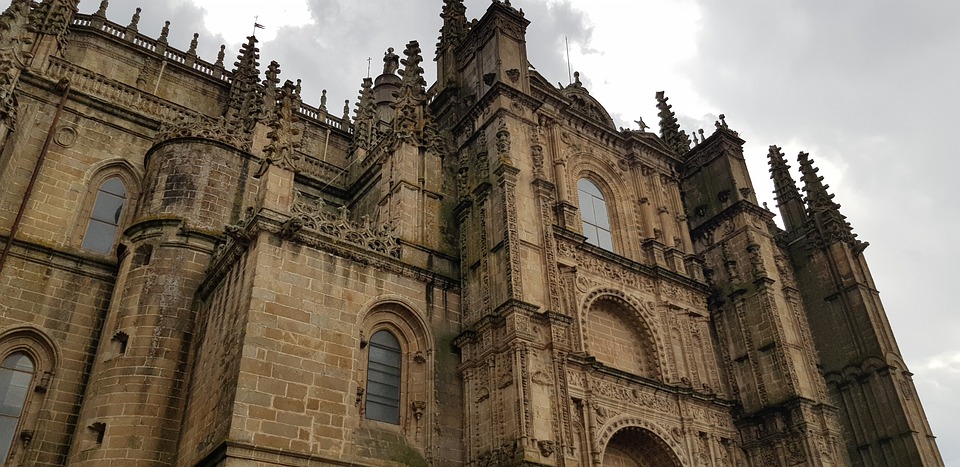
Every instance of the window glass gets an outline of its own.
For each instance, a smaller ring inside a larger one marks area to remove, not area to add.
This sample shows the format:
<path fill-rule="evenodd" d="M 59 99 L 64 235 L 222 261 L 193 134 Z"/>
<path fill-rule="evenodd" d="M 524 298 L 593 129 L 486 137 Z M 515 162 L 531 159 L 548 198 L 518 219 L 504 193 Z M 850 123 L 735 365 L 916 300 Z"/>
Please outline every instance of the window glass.
<path fill-rule="evenodd" d="M 17 428 L 34 374 L 34 365 L 31 359 L 25 353 L 17 352 L 7 357 L 0 366 L 0 460 L 6 460 L 16 433 Z"/>
<path fill-rule="evenodd" d="M 608 250 L 613 251 L 612 237 L 607 205 L 602 193 L 595 184 L 586 179 L 579 179 L 578 184 L 579 201 L 583 235 L 587 238 L 587 242 Z"/>
<path fill-rule="evenodd" d="M 382 330 L 374 334 L 371 338 L 369 347 L 367 377 L 366 406 L 366 418 L 399 425 L 400 392 L 402 361 L 402 355 L 399 343 L 393 334 L 388 331 Z"/>
<path fill-rule="evenodd" d="M 125 202 L 125 188 L 119 177 L 111 177 L 102 184 L 98 190 L 95 202 L 82 243 L 82 248 L 101 253 L 109 253 L 112 249 L 115 242 L 122 212 Z"/>

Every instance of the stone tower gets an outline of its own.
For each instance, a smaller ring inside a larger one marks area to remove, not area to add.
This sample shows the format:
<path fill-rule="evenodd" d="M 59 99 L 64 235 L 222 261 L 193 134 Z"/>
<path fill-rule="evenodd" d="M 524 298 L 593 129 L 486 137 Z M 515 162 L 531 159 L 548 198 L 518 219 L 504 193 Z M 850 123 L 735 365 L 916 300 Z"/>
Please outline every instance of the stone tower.
<path fill-rule="evenodd" d="M 800 155 L 803 196 L 778 148 L 770 147 L 770 164 L 785 230 L 756 199 L 740 138 L 721 118 L 713 135 L 690 142 L 663 92 L 656 93 L 660 132 L 620 129 L 579 78 L 557 88 L 531 67 L 527 55 L 527 17 L 509 1 L 494 0 L 478 20 L 468 20 L 462 0 L 443 0 L 435 84 L 425 83 L 420 42 L 385 49 L 382 74 L 361 80 L 355 112 L 329 113 L 325 91 L 317 108 L 301 100 L 302 80 L 288 80 L 275 60 L 261 67 L 256 37 L 248 37 L 232 66 L 197 56 L 197 34 L 185 52 L 170 47 L 168 21 L 155 39 L 139 25 L 141 9 L 122 24 L 109 20 L 107 0 L 92 14 L 79 14 L 76 0 L 13 1 L 0 20 L 0 232 L 6 244 L 0 261 L 0 392 L 5 395 L 0 427 L 0 460 L 12 465 L 232 466 L 237 465 L 596 466 L 943 465 L 885 315 L 858 242 L 806 153 Z"/>

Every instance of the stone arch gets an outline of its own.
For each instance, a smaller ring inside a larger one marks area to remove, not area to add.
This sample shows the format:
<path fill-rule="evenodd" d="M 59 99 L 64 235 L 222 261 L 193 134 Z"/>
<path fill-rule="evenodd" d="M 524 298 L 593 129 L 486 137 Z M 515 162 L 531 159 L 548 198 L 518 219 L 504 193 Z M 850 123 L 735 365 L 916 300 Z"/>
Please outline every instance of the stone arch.
<path fill-rule="evenodd" d="M 17 419 L 16 432 L 21 434 L 35 432 L 40 424 L 41 413 L 46 412 L 53 401 L 46 396 L 52 388 L 56 371 L 62 356 L 59 348 L 42 330 L 29 326 L 19 326 L 5 329 L 0 335 L 0 363 L 15 354 L 25 354 L 34 366 L 31 379 Z M 14 438 L 9 448 L 5 461 L 11 465 L 22 465 L 28 447 Z"/>
<path fill-rule="evenodd" d="M 384 295 L 371 300 L 363 306 L 364 312 L 359 314 L 357 324 L 361 330 L 365 329 L 365 324 L 374 319 L 377 313 L 389 312 L 404 320 L 423 345 L 422 350 L 427 351 L 432 351 L 432 345 L 434 341 L 431 330 L 428 324 L 411 301 L 405 297 L 397 295 Z"/>
<path fill-rule="evenodd" d="M 685 458 L 682 454 L 684 450 L 676 436 L 671 436 L 666 429 L 653 422 L 636 417 L 622 417 L 613 419 L 599 430 L 596 444 L 599 461 L 604 461 L 604 456 L 610 451 L 616 449 L 634 460 L 636 465 L 642 467 L 681 467 Z M 602 465 L 609 465 L 605 461 Z"/>
<path fill-rule="evenodd" d="M 126 192 L 122 215 L 120 220 L 118 237 L 122 237 L 123 229 L 129 225 L 139 207 L 140 196 L 142 189 L 143 174 L 131 162 L 121 159 L 113 159 L 91 166 L 84 178 L 86 190 L 79 201 L 73 231 L 70 235 L 70 242 L 78 246 L 87 232 L 89 220 L 94 208 L 99 190 L 102 184 L 112 177 L 118 177 L 123 184 Z"/>
<path fill-rule="evenodd" d="M 606 301 L 612 303 L 624 312 L 624 317 L 626 321 L 636 332 L 639 337 L 640 351 L 648 356 L 649 374 L 645 375 L 662 381 L 663 371 L 662 353 L 660 349 L 664 348 L 661 338 L 652 324 L 657 322 L 652 314 L 640 301 L 618 289 L 598 287 L 585 295 L 580 310 L 581 327 L 584 331 L 584 349 L 589 352 L 591 343 L 589 333 L 591 313 L 599 303 Z"/>
<path fill-rule="evenodd" d="M 567 185 L 570 189 L 569 196 L 580 210 L 581 201 L 576 190 L 580 179 L 586 179 L 592 183 L 603 193 L 609 215 L 610 227 L 613 239 L 613 251 L 623 256 L 632 256 L 634 247 L 627 232 L 634 223 L 634 217 L 631 207 L 631 190 L 624 182 L 624 177 L 621 170 L 617 167 L 613 154 L 597 154 L 583 149 L 571 148 L 576 150 L 570 159 L 569 169 L 567 173 Z"/>
<path fill-rule="evenodd" d="M 399 422 L 390 429 L 398 430 L 415 446 L 425 448 L 429 443 L 428 439 L 418 438 L 417 433 L 431 433 L 433 417 L 429 414 L 435 413 L 434 380 L 433 336 L 427 324 L 409 301 L 400 296 L 382 296 L 369 302 L 359 317 L 358 328 L 361 335 L 360 348 L 356 376 L 361 423 L 380 423 L 384 429 L 392 425 L 369 419 L 365 416 L 369 356 L 371 346 L 368 341 L 376 332 L 387 330 L 399 341 L 401 352 Z"/>
<path fill-rule="evenodd" d="M 52 374 L 59 365 L 61 354 L 59 347 L 40 329 L 29 326 L 17 326 L 0 331 L 0 359 L 18 350 L 23 350 L 36 360 L 38 370 L 48 371 Z"/>

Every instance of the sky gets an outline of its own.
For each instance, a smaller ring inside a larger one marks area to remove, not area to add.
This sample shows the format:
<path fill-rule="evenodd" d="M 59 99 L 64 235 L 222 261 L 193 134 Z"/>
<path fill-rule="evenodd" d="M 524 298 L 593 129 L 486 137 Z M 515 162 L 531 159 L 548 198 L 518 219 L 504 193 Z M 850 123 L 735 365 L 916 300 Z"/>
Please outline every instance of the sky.
<path fill-rule="evenodd" d="M 952 144 L 960 101 L 960 27 L 960 2 L 883 0 L 724 0 L 511 0 L 532 21 L 527 33 L 528 59 L 549 82 L 569 83 L 565 42 L 569 42 L 570 63 L 592 95 L 605 105 L 619 126 L 637 128 L 633 121 L 641 118 L 656 129 L 655 91 L 664 90 L 688 134 L 701 127 L 710 135 L 718 113 L 746 140 L 745 153 L 759 198 L 775 210 L 766 159 L 768 145 L 780 145 L 796 171 L 798 151 L 808 151 L 861 240 L 871 243 L 865 253 L 902 353 L 910 369 L 946 465 L 960 465 L 960 424 L 954 423 L 960 405 L 960 314 L 953 295 L 960 258 L 960 244 L 950 232 L 960 232 L 960 206 L 956 192 L 960 163 Z M 408 40 L 419 40 L 425 59 L 433 58 L 442 0 L 139 0 L 112 0 L 108 18 L 125 26 L 137 5 L 144 7 L 138 31 L 156 38 L 165 19 L 171 21 L 170 45 L 185 51 L 194 32 L 200 33 L 199 56 L 213 62 L 220 44 L 227 44 L 229 68 L 255 21 L 260 23 L 261 70 L 273 59 L 281 64 L 281 79 L 303 79 L 304 102 L 318 106 L 321 90 L 327 89 L 330 113 L 339 114 L 345 99 L 350 99 L 351 112 L 371 57 L 373 76 L 378 75 L 387 46 L 401 51 Z M 468 18 L 481 17 L 490 0 L 466 0 Z M 100 1 L 81 0 L 80 12 L 93 13 Z M 426 59 L 427 82 L 433 82 L 435 70 Z"/>

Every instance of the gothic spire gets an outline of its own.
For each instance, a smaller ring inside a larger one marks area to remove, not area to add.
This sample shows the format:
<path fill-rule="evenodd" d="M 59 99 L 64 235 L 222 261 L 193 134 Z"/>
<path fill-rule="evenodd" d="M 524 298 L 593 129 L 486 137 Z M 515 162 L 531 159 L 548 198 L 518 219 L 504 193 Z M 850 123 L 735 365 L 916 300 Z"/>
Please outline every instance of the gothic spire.
<path fill-rule="evenodd" d="M 466 8 L 462 0 L 444 0 L 444 5 L 440 15 L 443 20 L 443 25 L 440 31 L 441 33 L 437 46 L 438 52 L 446 46 L 456 46 L 466 35 L 469 29 L 468 22 L 466 16 Z"/>
<path fill-rule="evenodd" d="M 661 137 L 668 147 L 674 150 L 681 155 L 685 154 L 690 148 L 690 140 L 686 133 L 681 129 L 675 114 L 672 110 L 672 106 L 667 103 L 668 99 L 665 95 L 664 91 L 657 91 L 656 98 L 658 102 L 657 107 L 659 110 Z"/>
<path fill-rule="evenodd" d="M 780 148 L 775 145 L 770 145 L 768 155 L 771 177 L 773 181 L 775 198 L 784 221 L 785 227 L 788 231 L 805 225 L 808 219 L 803 205 L 803 201 L 794 179 L 789 171 L 790 167 L 786 161 L 785 157 Z"/>
<path fill-rule="evenodd" d="M 273 111 L 277 101 L 277 91 L 280 80 L 278 76 L 281 72 L 279 63 L 275 61 L 271 61 L 265 73 L 265 78 L 262 83 L 264 96 L 264 112 L 268 113 Z"/>
<path fill-rule="evenodd" d="M 354 139 L 352 147 L 352 152 L 359 148 L 368 149 L 375 144 L 373 132 L 376 116 L 376 103 L 372 89 L 373 81 L 371 78 L 364 78 L 358 98 L 355 114 L 354 127 Z"/>
<path fill-rule="evenodd" d="M 226 117 L 238 124 L 242 130 L 248 132 L 252 130 L 259 118 L 263 108 L 263 96 L 260 88 L 259 51 L 256 36 L 248 36 L 248 42 L 242 45 L 238 57 L 238 61 L 234 63 L 233 78 L 231 85 L 229 104 Z"/>
<path fill-rule="evenodd" d="M 406 58 L 401 60 L 404 67 L 401 73 L 400 89 L 394 93 L 395 100 L 393 107 L 395 111 L 394 126 L 400 137 L 413 135 L 417 131 L 422 115 L 422 105 L 425 101 L 425 88 L 426 82 L 423 77 L 424 70 L 419 66 L 422 61 L 421 50 L 417 41 L 409 41 L 404 52 Z"/>
<path fill-rule="evenodd" d="M 824 243 L 828 245 L 838 241 L 842 241 L 852 244 L 860 244 L 852 230 L 852 226 L 840 212 L 840 205 L 833 201 L 834 195 L 828 192 L 829 185 L 823 184 L 823 177 L 817 174 L 819 170 L 809 157 L 808 153 L 800 152 L 798 158 L 806 195 L 807 215 L 813 222 Z"/>

